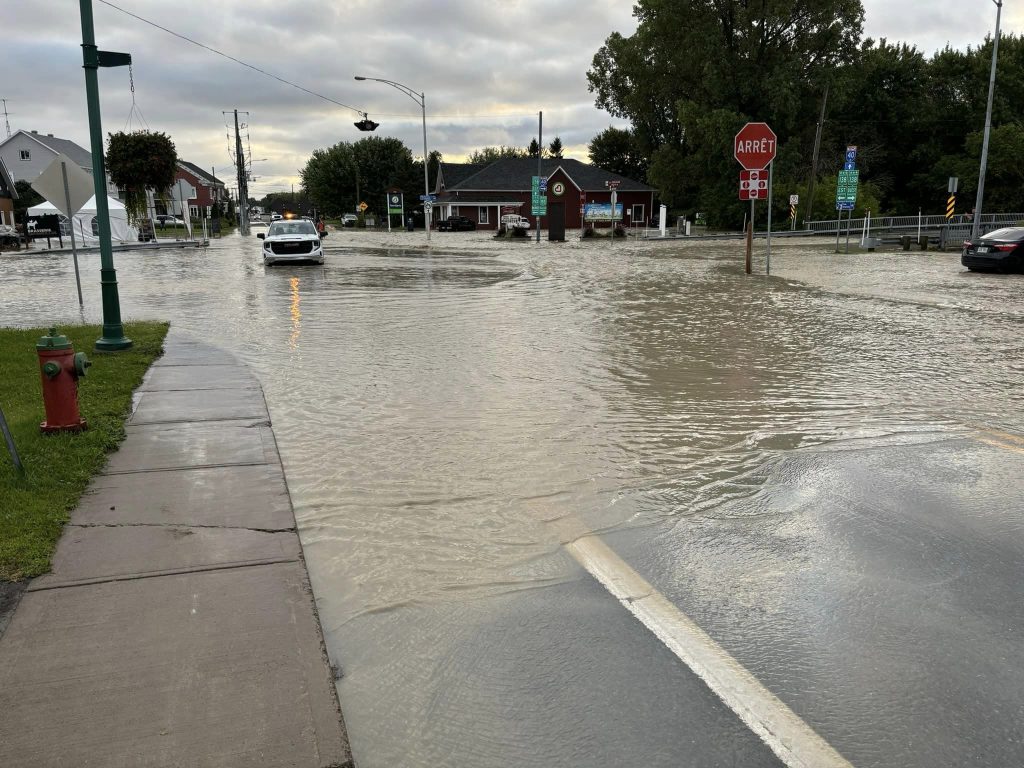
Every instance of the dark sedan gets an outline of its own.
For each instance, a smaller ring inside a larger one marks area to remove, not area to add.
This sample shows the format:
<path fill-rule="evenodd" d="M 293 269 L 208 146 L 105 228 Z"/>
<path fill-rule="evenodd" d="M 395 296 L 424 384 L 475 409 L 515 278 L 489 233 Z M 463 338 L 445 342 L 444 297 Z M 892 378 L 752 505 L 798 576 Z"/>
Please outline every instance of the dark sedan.
<path fill-rule="evenodd" d="M 476 223 L 468 218 L 461 216 L 450 216 L 448 219 L 441 221 L 437 224 L 438 231 L 449 231 L 453 232 L 462 231 L 472 231 L 476 229 Z"/>
<path fill-rule="evenodd" d="M 965 241 L 960 262 L 971 271 L 1011 271 L 1024 272 L 1024 227 L 1011 227 L 994 231 L 974 241 Z"/>

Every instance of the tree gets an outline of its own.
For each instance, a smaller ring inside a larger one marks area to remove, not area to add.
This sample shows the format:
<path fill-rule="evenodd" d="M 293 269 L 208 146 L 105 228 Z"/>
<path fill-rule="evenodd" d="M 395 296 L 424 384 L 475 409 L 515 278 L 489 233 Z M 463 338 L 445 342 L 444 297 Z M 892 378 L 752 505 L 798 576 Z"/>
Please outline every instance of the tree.
<path fill-rule="evenodd" d="M 747 121 L 754 118 L 771 124 L 782 141 L 795 146 L 789 156 L 792 167 L 776 167 L 777 175 L 796 177 L 807 174 L 821 85 L 833 77 L 837 68 L 856 61 L 864 14 L 861 0 L 764 0 L 754 3 L 731 0 L 638 0 L 633 9 L 639 25 L 630 38 L 614 32 L 594 57 L 587 77 L 598 107 L 629 121 L 641 154 L 651 157 L 649 180 L 678 205 L 702 196 L 715 200 L 735 199 L 737 169 L 730 152 L 732 136 Z M 743 215 L 738 205 L 730 202 L 722 215 L 732 220 Z M 716 212 L 708 206 L 709 223 L 715 223 Z"/>
<path fill-rule="evenodd" d="M 526 152 L 527 156 L 532 158 L 536 158 L 541 154 L 541 149 L 539 144 L 536 138 L 533 138 Z"/>
<path fill-rule="evenodd" d="M 563 146 L 560 137 L 556 136 L 549 145 L 548 150 L 549 157 L 561 159 L 563 156 Z"/>
<path fill-rule="evenodd" d="M 502 145 L 497 147 L 492 146 L 476 150 L 468 156 L 467 162 L 473 164 L 489 164 L 502 159 L 528 157 L 528 152 L 518 148 Z"/>
<path fill-rule="evenodd" d="M 124 203 L 129 222 L 134 224 L 147 215 L 147 189 L 163 193 L 173 184 L 177 170 L 177 155 L 175 145 L 165 133 L 144 130 L 128 133 L 121 132 L 109 134 L 106 162 L 112 181 L 125 192 Z"/>
<path fill-rule="evenodd" d="M 24 221 L 28 209 L 44 202 L 44 197 L 34 190 L 29 182 L 24 180 L 15 181 L 15 189 L 18 195 L 18 199 L 13 201 L 14 209 L 14 213 L 16 220 Z"/>
<path fill-rule="evenodd" d="M 396 187 L 408 192 L 418 189 L 422 182 L 422 163 L 415 163 L 411 151 L 398 139 L 373 136 L 353 143 L 341 142 L 327 149 L 316 149 L 304 168 L 300 170 L 303 188 L 314 205 L 332 215 L 355 211 L 360 198 L 367 201 L 371 208 L 383 207 L 383 199 L 387 188 Z"/>
<path fill-rule="evenodd" d="M 646 183 L 650 157 L 642 150 L 634 131 L 609 127 L 594 137 L 588 145 L 588 152 L 591 163 L 605 170 Z"/>

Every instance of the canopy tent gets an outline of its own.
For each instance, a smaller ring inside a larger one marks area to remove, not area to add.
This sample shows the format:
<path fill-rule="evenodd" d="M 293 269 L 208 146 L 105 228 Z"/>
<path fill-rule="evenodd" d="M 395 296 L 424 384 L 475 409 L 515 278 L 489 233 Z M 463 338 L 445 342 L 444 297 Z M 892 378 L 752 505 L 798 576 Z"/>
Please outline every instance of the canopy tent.
<path fill-rule="evenodd" d="M 126 243 L 135 243 L 138 239 L 138 230 L 129 226 L 125 206 L 117 199 L 108 197 L 108 204 L 112 241 Z M 74 216 L 74 231 L 77 239 L 84 244 L 98 244 L 98 227 L 95 223 L 96 217 L 96 198 L 94 195 Z M 27 210 L 28 216 L 55 215 L 60 216 L 63 224 L 66 220 L 56 207 L 50 202 L 44 202 Z"/>

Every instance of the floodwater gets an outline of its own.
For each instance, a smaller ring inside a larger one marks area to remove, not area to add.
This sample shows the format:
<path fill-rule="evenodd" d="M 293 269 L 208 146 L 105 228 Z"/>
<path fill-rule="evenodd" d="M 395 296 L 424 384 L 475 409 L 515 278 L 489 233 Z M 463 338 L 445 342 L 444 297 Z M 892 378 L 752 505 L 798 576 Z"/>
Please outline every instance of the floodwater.
<path fill-rule="evenodd" d="M 634 249 L 515 246 L 482 252 L 346 249 L 343 235 L 331 241 L 326 266 L 262 267 L 255 240 L 229 236 L 207 249 L 116 254 L 124 318 L 161 318 L 230 350 L 252 366 L 263 383 L 279 444 L 358 766 L 777 766 L 777 759 L 695 676 L 567 554 L 563 545 L 581 531 L 594 532 L 856 766 L 1022 765 L 1024 614 L 1018 575 L 1024 548 L 1024 392 L 1024 277 L 968 274 L 953 253 L 832 255 L 826 245 L 786 245 L 773 253 L 773 276 L 743 276 L 738 242 Z M 69 255 L 0 256 L 0 326 L 79 322 Z M 82 256 L 88 320 L 99 321 L 98 255 Z"/>

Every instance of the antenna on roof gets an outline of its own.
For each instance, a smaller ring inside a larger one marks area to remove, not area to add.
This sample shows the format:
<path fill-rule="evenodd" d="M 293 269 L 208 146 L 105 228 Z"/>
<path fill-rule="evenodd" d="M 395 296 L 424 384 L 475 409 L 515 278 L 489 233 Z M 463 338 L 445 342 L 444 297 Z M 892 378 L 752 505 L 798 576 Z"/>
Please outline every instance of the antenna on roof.
<path fill-rule="evenodd" d="M 11 129 L 8 117 L 8 114 L 6 106 L 6 99 L 0 99 L 0 103 L 2 101 L 4 118 L 5 122 L 5 126 L 7 138 L 11 138 Z"/>

